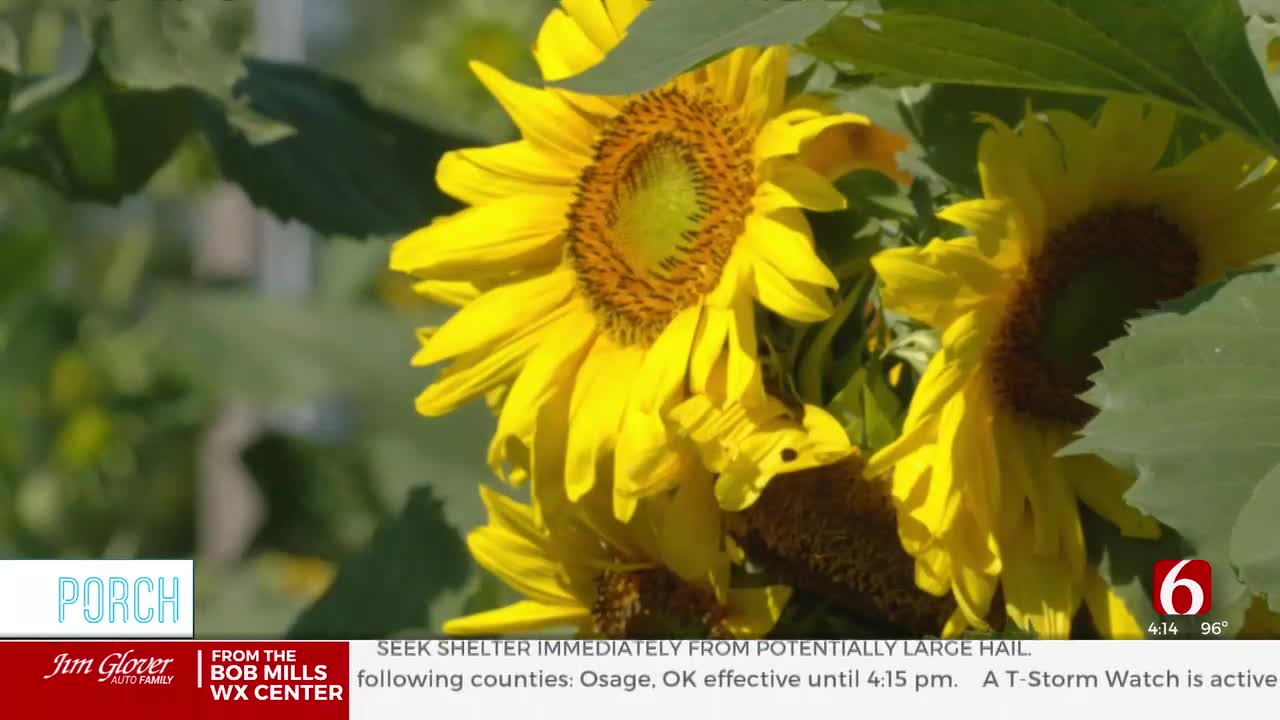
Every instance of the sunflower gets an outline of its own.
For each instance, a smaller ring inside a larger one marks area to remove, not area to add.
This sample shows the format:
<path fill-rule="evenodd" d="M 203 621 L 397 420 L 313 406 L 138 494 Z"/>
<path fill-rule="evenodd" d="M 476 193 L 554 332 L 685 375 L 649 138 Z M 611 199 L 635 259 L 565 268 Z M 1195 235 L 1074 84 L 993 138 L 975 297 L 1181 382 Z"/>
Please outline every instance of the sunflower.
<path fill-rule="evenodd" d="M 418 365 L 452 362 L 416 401 L 419 412 L 432 417 L 450 412 L 475 397 L 508 385 L 488 460 L 496 472 L 527 462 L 533 478 L 558 476 L 575 502 L 593 488 L 601 472 L 614 476 L 619 518 L 629 517 L 636 499 L 666 490 L 681 474 L 661 451 L 670 439 L 662 415 L 690 392 L 700 392 L 718 359 L 727 361 L 729 400 L 753 405 L 764 397 L 757 353 L 754 300 L 791 321 L 811 322 L 827 317 L 836 279 L 816 254 L 804 210 L 835 211 L 846 205 L 825 174 L 887 164 L 902 140 L 872 126 L 862 115 L 840 114 L 813 97 L 785 98 L 788 52 L 783 48 L 737 50 L 652 92 L 633 97 L 599 97 L 520 85 L 480 62 L 472 69 L 519 126 L 523 139 L 503 145 L 452 152 L 442 158 L 437 177 L 440 188 L 471 207 L 402 238 L 392 249 L 391 267 L 432 283 L 433 290 L 471 288 L 480 292 L 431 337 L 413 361 Z M 647 3 L 641 0 L 565 0 L 543 24 L 533 52 L 547 81 L 577 74 L 601 60 Z"/>
<path fill-rule="evenodd" d="M 835 463 L 855 453 L 847 433 L 837 420 L 821 408 L 810 404 L 795 410 L 770 395 L 756 406 L 720 402 L 714 395 L 700 394 L 688 398 L 672 409 L 668 416 L 676 438 L 675 451 L 685 450 L 697 458 L 686 465 L 702 468 L 708 482 L 714 482 L 715 494 L 721 508 L 733 512 L 745 510 L 757 500 L 775 477 Z"/>
<path fill-rule="evenodd" d="M 490 524 L 471 533 L 467 543 L 476 561 L 528 598 L 508 606 L 451 620 L 444 625 L 445 633 L 463 635 L 517 633 L 563 626 L 577 627 L 579 636 L 605 638 L 656 638 L 761 637 L 772 629 L 788 599 L 789 589 L 782 586 L 728 589 L 730 558 L 717 535 L 710 544 L 700 531 L 719 532 L 719 510 L 707 484 L 688 483 L 670 495 L 644 500 L 626 524 L 614 520 L 608 500 L 592 502 L 600 493 L 591 493 L 549 527 L 538 522 L 534 508 L 486 487 L 480 488 Z"/>
<path fill-rule="evenodd" d="M 1081 600 L 1086 600 L 1098 626 L 1115 626 L 1111 634 L 1133 634 L 1133 624 L 1087 563 L 1078 500 L 1131 537 L 1157 536 L 1160 526 L 1122 501 L 1134 478 L 1095 456 L 1054 456 L 1096 411 L 1078 398 L 1099 366 L 1094 354 L 1118 335 L 1139 311 L 1180 296 L 1280 248 L 1280 214 L 1274 209 L 1280 173 L 1256 174 L 1263 154 L 1240 139 L 1227 135 L 1204 144 L 1178 163 L 1162 165 L 1176 120 L 1174 113 L 1125 98 L 1106 102 L 1095 125 L 1064 111 L 1027 116 L 1017 133 L 994 118 L 978 149 L 984 198 L 958 203 L 940 215 L 972 231 L 972 236 L 882 252 L 872 261 L 883 282 L 884 305 L 940 330 L 942 343 L 915 392 L 901 438 L 872 457 L 867 472 L 874 476 L 893 468 L 892 487 L 904 546 L 916 559 L 917 583 L 935 594 L 953 593 L 959 609 L 947 632 L 983 625 L 999 585 L 1009 619 L 1046 637 L 1066 637 Z"/>

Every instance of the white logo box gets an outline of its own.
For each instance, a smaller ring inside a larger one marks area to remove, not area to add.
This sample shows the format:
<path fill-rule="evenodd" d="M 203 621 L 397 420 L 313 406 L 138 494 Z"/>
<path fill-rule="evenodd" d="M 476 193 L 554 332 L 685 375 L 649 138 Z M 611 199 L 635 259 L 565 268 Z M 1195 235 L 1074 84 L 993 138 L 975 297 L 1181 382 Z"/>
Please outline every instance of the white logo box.
<path fill-rule="evenodd" d="M 19 638 L 192 638 L 194 634 L 194 562 L 190 560 L 0 560 L 0 637 Z"/>

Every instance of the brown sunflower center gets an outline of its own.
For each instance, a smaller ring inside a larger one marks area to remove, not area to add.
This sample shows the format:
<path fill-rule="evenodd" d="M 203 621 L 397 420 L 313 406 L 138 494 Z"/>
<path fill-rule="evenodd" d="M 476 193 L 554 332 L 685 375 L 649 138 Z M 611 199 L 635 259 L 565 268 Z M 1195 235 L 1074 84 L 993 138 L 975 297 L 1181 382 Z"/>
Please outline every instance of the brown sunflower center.
<path fill-rule="evenodd" d="M 626 572 L 603 572 L 596 579 L 597 598 L 592 610 L 596 632 L 603 637 L 613 639 L 645 639 L 664 638 L 701 639 L 720 635 L 724 611 L 710 591 L 691 585 L 665 569 L 657 568 Z"/>
<path fill-rule="evenodd" d="M 736 115 L 710 95 L 692 96 L 675 89 L 644 95 L 625 106 L 604 128 L 596 145 L 594 159 L 579 178 L 577 194 L 568 214 L 567 254 L 582 291 L 601 322 L 615 340 L 625 344 L 651 344 L 677 313 L 693 304 L 714 288 L 749 215 L 756 184 L 749 132 Z"/>
<path fill-rule="evenodd" d="M 779 476 L 771 482 L 753 506 L 729 516 L 730 531 L 753 561 L 781 579 L 846 611 L 864 624 L 916 635 L 937 635 L 956 606 L 949 597 L 938 598 L 921 591 L 915 584 L 914 562 L 901 545 L 896 514 L 884 483 L 869 481 L 862 476 L 863 462 L 856 456 L 839 463 Z"/>
<path fill-rule="evenodd" d="M 1194 289 L 1199 270 L 1199 254 L 1190 237 L 1151 207 L 1120 207 L 1094 212 L 1051 232 L 1041 253 L 1030 262 L 1027 275 L 1015 294 L 993 343 L 991 357 L 996 394 L 1009 409 L 1039 417 L 1079 425 L 1089 420 L 1095 409 L 1077 397 L 1089 387 L 1089 377 L 1101 368 L 1096 353 L 1125 332 L 1126 323 L 1142 311 Z"/>

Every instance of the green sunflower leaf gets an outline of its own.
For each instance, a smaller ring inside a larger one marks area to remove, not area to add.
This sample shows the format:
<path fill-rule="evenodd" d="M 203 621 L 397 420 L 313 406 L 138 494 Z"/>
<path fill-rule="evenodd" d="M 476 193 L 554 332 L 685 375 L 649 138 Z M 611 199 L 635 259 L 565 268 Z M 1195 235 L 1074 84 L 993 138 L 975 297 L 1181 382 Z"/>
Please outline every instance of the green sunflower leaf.
<path fill-rule="evenodd" d="M 236 128 L 255 142 L 270 142 L 288 136 L 292 131 L 290 126 L 256 114 L 234 94 L 237 83 L 248 73 L 243 59 L 252 39 L 252 4 L 230 3 L 219 0 L 185 0 L 181 2 L 108 2 L 97 33 L 100 44 L 98 52 L 107 73 L 119 84 L 137 90 L 164 91 L 178 89 L 196 91 L 216 101 Z"/>
<path fill-rule="evenodd" d="M 1280 153 L 1280 114 L 1245 31 L 1245 19 L 1237 0 L 987 0 L 983 2 L 957 2 L 953 0 L 881 0 L 882 13 L 860 17 L 841 16 L 810 39 L 809 50 L 855 73 L 886 76 L 894 82 L 911 81 L 1006 87 L 1097 95 L 1139 95 L 1152 97 L 1252 138 Z"/>
<path fill-rule="evenodd" d="M 0 164 L 36 177 L 71 199 L 113 203 L 141 189 L 172 155 L 194 129 L 191 93 L 185 90 L 137 91 L 111 82 L 97 65 L 86 60 L 87 65 L 27 86 L 16 92 L 11 112 L 0 127 Z"/>
<path fill-rule="evenodd" d="M 381 638 L 411 628 L 437 625 L 448 618 L 427 617 L 432 603 L 443 596 L 462 587 L 471 571 L 469 556 L 458 531 L 447 522 L 440 502 L 434 498 L 429 488 L 419 488 L 412 493 L 400 515 L 378 531 L 367 547 L 343 565 L 328 592 L 301 615 L 287 633 L 289 638 Z"/>
<path fill-rule="evenodd" d="M 1098 354 L 1104 368 L 1092 378 L 1095 386 L 1081 397 L 1099 408 L 1099 414 L 1084 428 L 1081 438 L 1063 450 L 1063 454 L 1095 453 L 1118 466 L 1134 470 L 1138 479 L 1125 497 L 1129 503 L 1177 531 L 1201 557 L 1214 566 L 1213 605 L 1231 613 L 1233 629 L 1254 592 L 1280 599 L 1280 554 L 1275 519 L 1280 513 L 1280 334 L 1280 273 L 1269 270 L 1247 273 L 1197 291 L 1155 313 L 1133 320 L 1130 334 L 1117 340 Z"/>
<path fill-rule="evenodd" d="M 849 3 L 824 0 L 697 0 L 656 0 L 635 19 L 621 42 L 603 61 L 577 76 L 553 84 L 573 91 L 598 95 L 630 95 L 643 93 L 661 86 L 680 74 L 720 54 L 738 47 L 784 45 L 801 42 L 828 22 Z"/>
<path fill-rule="evenodd" d="M 458 206 L 435 189 L 434 170 L 442 154 L 465 144 L 461 139 L 432 130 L 371 106 L 354 85 L 301 65 L 254 60 L 247 62 L 248 72 L 237 87 L 257 113 L 295 128 L 294 134 L 266 145 L 256 143 L 239 131 L 216 99 L 201 102 L 203 125 L 225 176 L 241 186 L 255 204 L 286 220 L 297 219 L 323 234 L 347 235 L 356 238 L 404 233 L 428 223 L 432 217 L 453 211 Z"/>

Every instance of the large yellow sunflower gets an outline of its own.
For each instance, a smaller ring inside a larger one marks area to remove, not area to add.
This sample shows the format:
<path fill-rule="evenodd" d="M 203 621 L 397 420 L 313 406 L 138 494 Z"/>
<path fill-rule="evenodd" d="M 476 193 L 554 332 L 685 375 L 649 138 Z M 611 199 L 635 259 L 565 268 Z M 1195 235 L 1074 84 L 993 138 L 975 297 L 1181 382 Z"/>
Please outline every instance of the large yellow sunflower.
<path fill-rule="evenodd" d="M 1280 215 L 1275 208 L 1280 174 L 1251 175 L 1264 156 L 1244 141 L 1227 135 L 1206 144 L 1175 165 L 1161 167 L 1175 122 L 1174 113 L 1132 100 L 1107 101 L 1095 125 L 1063 111 L 1027 116 L 1018 133 L 993 118 L 978 150 L 984 198 L 953 205 L 941 216 L 973 231 L 973 236 L 883 252 L 872 261 L 882 280 L 885 306 L 939 329 L 943 342 L 916 390 L 901 438 L 871 459 L 869 476 L 893 469 L 892 485 L 904 546 L 916 558 L 918 584 L 937 594 L 953 592 L 961 612 L 947 631 L 983 625 L 998 585 L 1010 619 L 1047 637 L 1067 636 L 1083 595 L 1100 626 L 1122 610 L 1087 565 L 1077 499 L 1131 536 L 1154 536 L 1159 526 L 1124 503 L 1122 496 L 1134 478 L 1094 456 L 1054 457 L 1094 411 L 1077 397 L 1098 368 L 1095 352 L 1124 332 L 1125 322 L 1142 310 L 1222 277 L 1225 271 L 1280 249 Z M 1129 617 L 1112 634 L 1135 633 Z"/>
<path fill-rule="evenodd" d="M 821 320 L 831 309 L 827 290 L 837 281 L 816 254 L 803 210 L 833 211 L 846 205 L 825 174 L 889 163 L 901 139 L 871 127 L 863 116 L 836 113 L 812 97 L 786 101 L 787 49 L 740 49 L 653 92 L 635 97 L 597 97 L 523 86 L 478 62 L 472 68 L 516 122 L 523 139 L 501 146 L 451 152 L 441 160 L 437 177 L 442 190 L 472 206 L 399 240 L 392 251 L 391 266 L 430 282 L 432 291 L 479 290 L 451 320 L 428 338 L 415 364 L 451 363 L 416 402 L 423 415 L 446 414 L 476 396 L 507 386 L 489 463 L 501 474 L 505 465 L 528 464 L 534 477 L 563 477 L 572 501 L 595 486 L 598 471 L 615 472 L 619 517 L 628 517 L 637 499 L 666 489 L 680 474 L 661 450 L 669 440 L 662 414 L 689 392 L 701 392 L 716 361 L 727 361 L 729 401 L 753 404 L 763 397 L 754 318 L 755 301 L 795 322 Z M 548 16 L 534 49 L 545 79 L 557 81 L 600 62 L 647 3 L 641 0 L 566 0 Z"/>
<path fill-rule="evenodd" d="M 480 490 L 489 514 L 489 524 L 471 533 L 467 542 L 477 562 L 528 598 L 503 608 L 451 620 L 443 626 L 446 633 L 463 635 L 513 633 L 563 626 L 577 627 L 580 636 L 608 638 L 652 638 L 761 637 L 773 628 L 791 591 L 783 586 L 728 589 L 730 558 L 717 535 L 710 544 L 703 531 L 719 532 L 719 511 L 708 485 L 689 483 L 671 495 L 642 500 L 629 523 L 614 520 L 607 497 L 601 502 L 590 502 L 599 492 L 592 493 L 550 527 L 538 523 L 534 509 L 484 486 Z"/>

